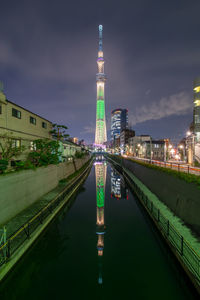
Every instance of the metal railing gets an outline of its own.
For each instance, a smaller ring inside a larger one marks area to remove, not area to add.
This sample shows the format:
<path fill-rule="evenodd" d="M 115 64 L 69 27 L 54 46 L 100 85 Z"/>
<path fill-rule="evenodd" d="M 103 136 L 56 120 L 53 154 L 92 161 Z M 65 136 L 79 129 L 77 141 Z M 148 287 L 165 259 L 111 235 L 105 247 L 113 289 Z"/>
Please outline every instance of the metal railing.
<path fill-rule="evenodd" d="M 2 246 L 0 244 L 0 267 L 5 263 L 7 262 L 9 258 L 13 255 L 20 246 L 22 246 L 25 241 L 30 238 L 33 232 L 41 225 L 42 225 L 45 220 L 49 215 L 53 213 L 53 212 L 70 192 L 71 191 L 70 197 L 74 192 L 74 188 L 77 184 L 77 182 L 82 182 L 85 178 L 86 173 L 87 173 L 91 166 L 91 161 L 89 164 L 83 172 L 77 177 L 76 177 L 70 181 L 66 188 L 44 207 L 35 215 L 32 217 L 14 233 L 12 234 Z"/>
<path fill-rule="evenodd" d="M 134 191 L 140 200 L 142 201 L 148 212 L 152 217 L 165 237 L 173 247 L 176 252 L 180 257 L 183 262 L 191 272 L 197 280 L 200 285 L 200 258 L 199 254 L 195 251 L 189 243 L 171 223 L 160 211 L 154 204 L 145 194 L 133 180 L 127 171 L 121 164 L 119 158 L 116 159 L 116 161 L 111 158 L 111 160 L 121 168 L 123 168 L 125 178 L 126 178 L 129 183 L 133 188 Z"/>
<path fill-rule="evenodd" d="M 129 176 L 125 170 L 126 175 L 124 176 L 129 179 L 128 180 L 131 185 L 132 185 L 135 192 L 141 201 L 142 201 L 149 213 L 156 222 L 159 227 L 164 234 L 167 239 L 173 246 L 182 259 L 185 264 L 198 280 L 200 280 L 200 257 L 187 241 L 185 239 L 163 214 L 160 211 L 154 204 L 144 193 Z"/>
<path fill-rule="evenodd" d="M 161 167 L 166 168 L 172 169 L 177 171 L 180 172 L 184 172 L 189 174 L 200 175 L 200 168 L 196 167 L 193 167 L 187 164 L 175 163 L 169 161 L 167 162 L 160 161 L 143 158 L 141 158 L 133 156 L 128 156 L 128 158 L 132 158 L 134 160 L 143 161 L 141 162 L 147 163 Z"/>

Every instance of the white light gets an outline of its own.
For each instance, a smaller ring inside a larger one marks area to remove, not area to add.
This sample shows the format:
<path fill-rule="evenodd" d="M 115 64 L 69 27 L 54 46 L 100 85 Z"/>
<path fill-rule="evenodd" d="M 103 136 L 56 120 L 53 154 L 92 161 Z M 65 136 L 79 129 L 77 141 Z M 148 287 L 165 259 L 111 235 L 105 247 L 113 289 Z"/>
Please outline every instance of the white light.
<path fill-rule="evenodd" d="M 187 136 L 191 135 L 191 132 L 189 131 L 188 130 L 186 134 Z"/>

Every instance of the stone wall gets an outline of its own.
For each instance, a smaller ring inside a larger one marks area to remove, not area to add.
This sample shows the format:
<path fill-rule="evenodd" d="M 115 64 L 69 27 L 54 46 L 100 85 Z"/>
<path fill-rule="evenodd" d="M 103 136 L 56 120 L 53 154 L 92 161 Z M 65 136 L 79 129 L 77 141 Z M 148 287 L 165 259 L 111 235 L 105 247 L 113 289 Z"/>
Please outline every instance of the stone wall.
<path fill-rule="evenodd" d="M 88 161 L 90 157 L 89 156 L 82 159 L 77 159 L 72 162 L 65 162 L 58 165 L 50 165 L 46 167 L 42 167 L 35 170 L 25 170 L 20 172 L 8 174 L 4 176 L 0 176 L 0 225 L 4 224 L 7 221 L 39 199 L 39 198 L 53 189 L 57 186 L 60 180 L 66 178 L 80 168 Z"/>

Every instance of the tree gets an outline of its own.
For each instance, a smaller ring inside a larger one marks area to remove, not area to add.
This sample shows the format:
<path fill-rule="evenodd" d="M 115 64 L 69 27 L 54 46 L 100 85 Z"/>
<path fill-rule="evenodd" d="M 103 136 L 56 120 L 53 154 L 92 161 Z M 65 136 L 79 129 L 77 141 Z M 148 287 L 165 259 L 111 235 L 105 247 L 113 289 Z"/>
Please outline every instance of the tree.
<path fill-rule="evenodd" d="M 38 139 L 33 142 L 34 144 L 34 148 L 35 150 L 29 153 L 27 160 L 31 161 L 32 164 L 39 167 L 40 166 L 45 166 L 51 164 L 58 164 L 59 162 L 59 155 L 61 154 L 59 151 L 59 142 L 54 140 L 44 139 Z"/>
<path fill-rule="evenodd" d="M 10 160 L 20 155 L 25 150 L 25 146 L 21 146 L 21 144 L 18 146 L 17 147 L 15 141 L 17 140 L 7 134 L 5 134 L 0 137 L 0 173 L 4 173 L 8 166 Z"/>
<path fill-rule="evenodd" d="M 52 133 L 52 137 L 59 141 L 65 141 L 69 136 L 70 135 L 66 133 L 66 131 L 68 128 L 67 126 L 63 125 L 54 124 L 52 126 L 53 128 L 50 132 L 51 135 Z"/>
<path fill-rule="evenodd" d="M 0 153 L 1 159 L 9 161 L 13 158 L 18 156 L 25 150 L 25 146 L 21 146 L 21 144 L 18 146 L 16 146 L 15 142 L 17 139 L 13 137 L 6 134 L 5 134 L 0 137 Z"/>

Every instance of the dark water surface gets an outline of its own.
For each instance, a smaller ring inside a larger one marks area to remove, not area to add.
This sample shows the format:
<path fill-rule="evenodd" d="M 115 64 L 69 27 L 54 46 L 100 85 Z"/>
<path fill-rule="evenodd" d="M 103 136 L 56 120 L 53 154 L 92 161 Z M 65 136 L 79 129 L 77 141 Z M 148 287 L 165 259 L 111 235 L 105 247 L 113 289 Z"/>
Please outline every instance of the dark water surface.
<path fill-rule="evenodd" d="M 168 252 L 167 248 L 155 230 L 138 202 L 125 185 L 122 178 L 109 166 L 104 164 L 103 170 L 100 164 L 95 166 L 81 189 L 68 206 L 60 214 L 48 228 L 38 241 L 20 262 L 1 285 L 0 290 L 0 300 L 17 299 L 23 300 L 58 299 L 169 299 L 197 299 L 192 289 L 176 262 Z M 96 197 L 96 181 L 99 189 Z M 97 181 L 95 179 L 95 167 L 96 171 Z M 106 185 L 104 180 L 106 175 Z"/>

